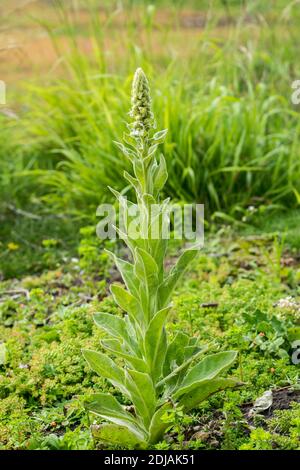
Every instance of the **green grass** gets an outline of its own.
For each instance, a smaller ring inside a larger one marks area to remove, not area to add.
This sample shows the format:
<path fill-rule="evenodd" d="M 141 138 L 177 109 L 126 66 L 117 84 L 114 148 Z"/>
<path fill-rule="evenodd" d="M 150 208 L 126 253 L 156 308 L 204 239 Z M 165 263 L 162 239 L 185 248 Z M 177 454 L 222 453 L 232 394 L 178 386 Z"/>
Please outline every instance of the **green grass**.
<path fill-rule="evenodd" d="M 72 15 L 62 7 L 57 7 L 58 19 L 54 26 L 44 24 L 55 46 L 63 58 L 59 77 L 40 86 L 33 86 L 23 99 L 29 110 L 16 126 L 24 130 L 20 136 L 6 127 L 14 142 L 14 155 L 18 155 L 18 167 L 14 166 L 5 148 L 1 148 L 1 163 L 5 177 L 5 197 L 18 198 L 19 203 L 26 207 L 30 190 L 52 211 L 66 212 L 80 218 L 92 220 L 98 203 L 111 198 L 106 186 L 123 187 L 123 173 L 126 163 L 112 141 L 120 139 L 125 128 L 120 119 L 129 109 L 129 85 L 136 66 L 144 67 L 156 92 L 153 98 L 155 114 L 160 117 L 158 125 L 170 129 L 164 149 L 170 173 L 166 192 L 175 199 L 205 203 L 207 216 L 225 217 L 229 220 L 239 219 L 248 205 L 280 205 L 284 207 L 295 207 L 299 202 L 300 186 L 299 129 L 299 112 L 290 104 L 291 82 L 299 76 L 300 70 L 294 60 L 297 50 L 295 39 L 297 10 L 282 20 L 283 9 L 279 4 L 273 13 L 261 11 L 265 15 L 265 22 L 254 13 L 250 22 L 235 12 L 236 24 L 215 30 L 215 20 L 213 13 L 220 14 L 219 4 L 214 4 L 211 11 L 212 15 L 201 35 L 194 39 L 188 39 L 185 51 L 180 51 L 181 33 L 175 15 L 170 25 L 162 27 L 154 15 L 149 25 L 146 21 L 147 10 L 141 6 L 137 11 L 128 9 L 128 20 L 121 29 L 114 24 L 114 15 L 110 12 L 104 24 L 90 11 L 90 20 L 81 31 Z M 92 39 L 92 52 L 88 56 L 81 53 L 80 38 L 88 36 Z M 64 29 L 70 49 L 68 54 L 61 49 L 59 27 Z M 140 29 L 135 28 L 136 14 L 142 21 Z"/>
<path fill-rule="evenodd" d="M 1 215 L 2 222 L 0 228 L 0 277 L 5 279 L 10 278 L 19 278 L 27 274 L 32 274 L 40 272 L 46 269 L 53 269 L 62 263 L 64 259 L 67 260 L 76 255 L 76 251 L 79 237 L 79 225 L 65 216 L 54 216 L 50 214 L 36 215 L 34 211 L 40 210 L 40 206 L 33 205 L 29 207 L 33 212 L 24 212 L 13 205 L 6 206 Z"/>
<path fill-rule="evenodd" d="M 265 210 L 259 210 L 258 213 L 250 214 L 248 212 L 248 221 L 249 225 L 238 232 L 244 236 L 250 236 L 261 235 L 261 233 L 277 236 L 284 240 L 285 245 L 295 252 L 298 253 L 300 249 L 300 234 L 299 230 L 300 222 L 300 212 L 298 208 L 294 210 L 286 211 L 281 211 L 275 210 L 271 211 Z"/>
<path fill-rule="evenodd" d="M 168 194 L 178 199 L 205 203 L 209 214 L 219 211 L 234 213 L 238 206 L 245 207 L 253 202 L 254 198 L 260 197 L 264 203 L 278 203 L 295 205 L 299 196 L 299 159 L 298 150 L 299 128 L 296 114 L 292 113 L 283 97 L 269 96 L 266 90 L 259 89 L 240 95 L 214 81 L 197 88 L 188 73 L 182 77 L 184 84 L 178 84 L 173 76 L 161 76 L 156 86 L 164 99 L 154 97 L 156 114 L 163 116 L 160 124 L 170 129 L 164 150 L 168 163 L 169 173 Z M 116 127 L 117 117 L 128 108 L 126 80 L 124 90 L 121 76 L 113 76 L 108 79 L 104 76 L 93 80 L 86 76 L 85 85 L 80 82 L 73 88 L 63 82 L 53 88 L 40 91 L 43 101 L 39 109 L 39 131 L 47 130 L 47 147 L 43 154 L 53 163 L 53 171 L 41 171 L 42 180 L 49 188 L 49 200 L 56 207 L 79 211 L 86 216 L 91 206 L 94 210 L 98 203 L 110 197 L 106 187 L 116 181 L 116 185 L 122 186 L 122 173 L 127 164 L 112 143 L 122 134 L 123 128 Z M 52 146 L 51 154 L 46 152 Z"/>

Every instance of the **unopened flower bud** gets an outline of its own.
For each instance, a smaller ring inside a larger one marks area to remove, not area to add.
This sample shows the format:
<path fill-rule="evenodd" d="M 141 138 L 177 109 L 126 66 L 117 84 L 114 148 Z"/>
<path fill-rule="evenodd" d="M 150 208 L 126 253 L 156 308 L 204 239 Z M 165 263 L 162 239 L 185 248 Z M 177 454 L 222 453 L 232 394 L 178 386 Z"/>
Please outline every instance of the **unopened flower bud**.
<path fill-rule="evenodd" d="M 131 125 L 131 134 L 133 137 L 146 136 L 154 123 L 153 120 L 153 114 L 151 110 L 151 99 L 149 86 L 147 78 L 142 69 L 138 68 L 135 73 L 133 81 L 132 90 L 131 101 L 132 107 L 129 115 L 133 118 L 133 122 Z"/>

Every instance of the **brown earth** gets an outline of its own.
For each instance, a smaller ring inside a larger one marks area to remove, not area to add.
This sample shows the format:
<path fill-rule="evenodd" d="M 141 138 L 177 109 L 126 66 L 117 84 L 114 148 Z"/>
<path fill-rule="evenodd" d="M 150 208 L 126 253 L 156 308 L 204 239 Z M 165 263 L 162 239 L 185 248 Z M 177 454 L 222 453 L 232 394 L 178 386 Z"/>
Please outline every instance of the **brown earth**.
<path fill-rule="evenodd" d="M 22 80 L 26 80 L 47 75 L 58 74 L 61 67 L 61 59 L 70 49 L 71 39 L 66 33 L 67 18 L 59 15 L 57 10 L 53 9 L 45 0 L 28 0 L 10 1 L 4 0 L 0 7 L 0 79 L 11 85 L 22 84 Z M 210 32 L 204 29 L 207 23 L 207 13 L 185 10 L 179 12 L 174 9 L 161 9 L 155 12 L 155 17 L 152 24 L 151 19 L 145 19 L 145 14 L 139 9 L 125 11 L 120 9 L 113 12 L 109 9 L 101 7 L 98 11 L 98 17 L 93 18 L 102 30 L 104 38 L 104 51 L 111 65 L 124 55 L 124 49 L 132 47 L 133 43 L 152 52 L 158 60 L 163 56 L 173 57 L 177 55 L 187 58 L 195 52 L 198 42 L 204 34 L 210 34 L 214 41 L 223 41 L 229 33 L 229 26 L 235 24 L 235 20 L 229 16 L 220 16 L 216 18 Z M 90 54 L 92 50 L 91 34 L 89 30 L 91 23 L 91 15 L 87 10 L 82 8 L 68 15 L 70 23 L 75 26 L 75 30 L 78 50 L 86 54 Z M 54 34 L 55 46 L 48 34 L 43 23 L 46 23 Z M 250 24 L 256 21 L 254 17 L 245 17 L 245 21 Z M 151 39 L 149 34 L 151 30 Z"/>

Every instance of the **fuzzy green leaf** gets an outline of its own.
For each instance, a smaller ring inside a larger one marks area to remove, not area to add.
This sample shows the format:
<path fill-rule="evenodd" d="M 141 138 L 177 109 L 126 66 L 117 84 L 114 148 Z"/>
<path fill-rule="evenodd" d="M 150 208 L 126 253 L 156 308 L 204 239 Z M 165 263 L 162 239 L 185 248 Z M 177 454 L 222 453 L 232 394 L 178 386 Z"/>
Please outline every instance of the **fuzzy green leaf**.
<path fill-rule="evenodd" d="M 139 280 L 144 282 L 146 288 L 148 288 L 148 294 L 151 295 L 153 291 L 157 289 L 158 285 L 158 267 L 153 257 L 143 249 L 137 248 L 136 251 L 136 260 L 135 271 L 136 275 L 139 279 Z"/>
<path fill-rule="evenodd" d="M 139 280 L 136 276 L 134 272 L 134 265 L 126 261 L 119 258 L 113 253 L 108 250 L 105 252 L 109 253 L 117 267 L 121 275 L 126 286 L 129 291 L 133 296 L 137 297 L 138 293 L 139 284 Z"/>
<path fill-rule="evenodd" d="M 133 150 L 126 146 L 122 143 L 117 141 L 113 141 L 113 142 L 126 157 L 132 162 L 135 157 L 136 159 L 136 152 L 133 151 Z"/>
<path fill-rule="evenodd" d="M 110 446 L 115 445 L 131 449 L 144 449 L 146 446 L 145 440 L 141 440 L 140 436 L 133 432 L 127 427 L 114 424 L 106 424 L 98 426 L 92 426 L 92 433 L 95 440 L 102 442 Z"/>
<path fill-rule="evenodd" d="M 115 315 L 110 314 L 106 313 L 98 313 L 94 315 L 94 320 L 97 326 L 104 330 L 105 332 L 109 334 L 113 337 L 125 342 L 128 347 L 133 351 L 137 351 L 137 345 L 133 338 L 129 336 L 127 329 L 127 325 L 125 320 Z"/>
<path fill-rule="evenodd" d="M 170 310 L 170 306 L 156 313 L 156 314 L 152 319 L 150 323 L 146 332 L 145 339 L 145 350 L 148 363 L 152 372 L 152 377 L 154 381 L 157 381 L 160 377 L 162 373 L 162 369 L 164 362 L 167 349 L 167 342 L 165 328 L 165 323 L 167 319 L 168 314 Z"/>
<path fill-rule="evenodd" d="M 174 398 L 178 398 L 184 394 L 190 392 L 194 389 L 198 387 L 203 382 L 214 379 L 219 375 L 232 364 L 235 360 L 237 355 L 237 351 L 227 351 L 225 352 L 221 352 L 207 356 L 203 359 L 189 371 L 185 378 L 179 387 L 174 394 Z"/>
<path fill-rule="evenodd" d="M 151 377 L 147 374 L 143 373 L 133 370 L 127 370 L 125 376 L 125 385 L 129 392 L 137 414 L 142 420 L 146 428 L 148 428 L 153 414 L 155 410 L 156 404 L 156 400 L 155 391 Z"/>
<path fill-rule="evenodd" d="M 163 372 L 166 377 L 171 371 L 177 367 L 182 364 L 185 358 L 185 348 L 189 343 L 189 336 L 182 332 L 178 332 L 172 341 L 168 346 L 166 356 L 164 363 L 164 367 Z"/>
<path fill-rule="evenodd" d="M 166 129 L 159 131 L 154 134 L 153 136 L 153 140 L 156 141 L 160 141 L 162 142 L 165 138 L 167 134 L 168 130 L 169 129 Z"/>
<path fill-rule="evenodd" d="M 160 161 L 159 164 L 155 170 L 153 175 L 154 187 L 154 193 L 157 194 L 161 191 L 164 186 L 166 182 L 168 177 L 167 166 L 166 161 L 163 155 L 161 153 L 160 157 Z"/>
<path fill-rule="evenodd" d="M 127 392 L 124 386 L 125 375 L 123 370 L 118 367 L 113 360 L 106 355 L 102 353 L 89 350 L 82 350 L 83 355 L 86 360 L 92 369 L 99 375 L 110 381 L 112 384 L 117 386 L 121 390 L 126 393 Z"/>
<path fill-rule="evenodd" d="M 138 323 L 142 321 L 141 310 L 141 306 L 137 299 L 133 295 L 118 284 L 113 284 L 110 289 L 114 298 L 116 302 L 120 307 L 123 310 L 129 314 L 132 319 Z"/>
<path fill-rule="evenodd" d="M 162 420 L 162 416 L 169 410 L 171 409 L 173 405 L 169 402 L 161 406 L 155 413 L 152 418 L 149 429 L 149 444 L 153 444 L 158 442 L 163 439 L 164 434 L 166 430 L 170 425 L 171 424 L 167 422 L 167 423 Z"/>
<path fill-rule="evenodd" d="M 131 175 L 126 171 L 125 170 L 123 174 L 124 176 L 124 177 L 132 186 L 138 194 L 141 194 L 141 190 L 139 181 L 136 178 Z"/>
<path fill-rule="evenodd" d="M 138 180 L 142 188 L 144 187 L 145 183 L 145 177 L 143 163 L 139 160 L 135 160 L 133 163 L 134 172 L 137 180 Z"/>
<path fill-rule="evenodd" d="M 102 393 L 98 393 L 89 397 L 84 404 L 86 409 L 91 412 L 114 423 L 118 425 L 124 426 L 134 433 L 139 439 L 144 440 L 146 435 L 146 433 L 142 426 L 140 425 L 134 416 L 127 412 L 113 396 L 109 394 Z"/>
<path fill-rule="evenodd" d="M 163 308 L 169 300 L 176 285 L 188 267 L 188 266 L 198 253 L 198 249 L 190 249 L 184 251 L 173 268 L 171 270 L 169 274 L 160 286 L 159 288 L 160 308 Z"/>
<path fill-rule="evenodd" d="M 203 382 L 198 386 L 191 391 L 184 394 L 181 398 L 179 402 L 179 406 L 183 406 L 186 412 L 194 408 L 203 401 L 213 394 L 226 389 L 230 388 L 234 388 L 242 384 L 235 379 L 218 377 L 219 378 L 207 380 Z"/>
<path fill-rule="evenodd" d="M 145 361 L 137 356 L 126 351 L 119 341 L 115 339 L 109 339 L 101 341 L 102 346 L 116 356 L 118 356 L 124 359 L 129 363 L 131 367 L 135 367 L 135 369 L 141 372 L 149 372 L 149 369 Z"/>

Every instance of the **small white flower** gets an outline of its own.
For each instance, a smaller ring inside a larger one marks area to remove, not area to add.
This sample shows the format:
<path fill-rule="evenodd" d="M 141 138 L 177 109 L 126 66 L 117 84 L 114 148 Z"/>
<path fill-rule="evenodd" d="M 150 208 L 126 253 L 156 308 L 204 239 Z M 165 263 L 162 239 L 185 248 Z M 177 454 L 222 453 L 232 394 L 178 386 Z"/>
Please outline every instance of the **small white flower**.
<path fill-rule="evenodd" d="M 293 297 L 289 296 L 279 300 L 276 304 L 277 307 L 292 310 L 300 310 L 300 305 Z"/>
<path fill-rule="evenodd" d="M 28 369 L 29 367 L 29 365 L 28 364 L 24 364 L 20 363 L 18 367 L 20 368 L 18 369 Z"/>

